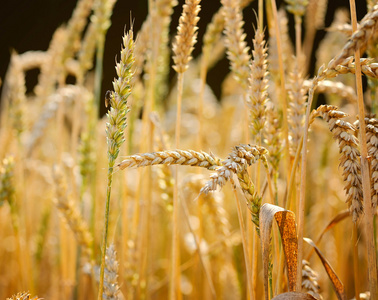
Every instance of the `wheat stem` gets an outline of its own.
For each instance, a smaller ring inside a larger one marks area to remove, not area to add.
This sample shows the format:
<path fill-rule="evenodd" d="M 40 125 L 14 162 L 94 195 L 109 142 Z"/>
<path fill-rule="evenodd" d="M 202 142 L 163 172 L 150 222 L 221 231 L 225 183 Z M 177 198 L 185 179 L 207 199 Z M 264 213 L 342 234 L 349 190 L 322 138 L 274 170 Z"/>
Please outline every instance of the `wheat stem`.
<path fill-rule="evenodd" d="M 374 212 L 372 208 L 371 195 L 369 165 L 367 157 L 368 157 L 366 131 L 366 126 L 364 121 L 365 115 L 363 99 L 363 94 L 360 59 L 360 47 L 355 47 L 356 69 L 356 80 L 358 104 L 358 112 L 360 123 L 360 128 L 361 164 L 363 196 L 365 211 L 365 233 L 367 253 L 368 263 L 368 274 L 370 291 L 372 300 L 378 300 L 378 283 L 376 253 L 374 241 L 374 234 L 373 225 Z M 350 6 L 353 31 L 357 32 L 357 26 L 355 2 L 354 0 L 350 0 Z"/>

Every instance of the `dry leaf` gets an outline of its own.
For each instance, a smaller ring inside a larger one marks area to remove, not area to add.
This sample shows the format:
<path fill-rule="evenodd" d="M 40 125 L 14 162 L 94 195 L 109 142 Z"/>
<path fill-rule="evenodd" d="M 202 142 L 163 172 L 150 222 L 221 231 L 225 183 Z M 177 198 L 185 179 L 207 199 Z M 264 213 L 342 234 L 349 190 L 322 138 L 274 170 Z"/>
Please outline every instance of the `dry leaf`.
<path fill-rule="evenodd" d="M 272 300 L 309 300 L 316 299 L 311 295 L 306 293 L 294 292 L 287 292 L 289 293 L 285 293 L 275 296 L 277 297 L 272 298 Z"/>
<path fill-rule="evenodd" d="M 264 204 L 261 209 L 260 214 L 260 227 L 262 250 L 264 273 L 264 281 L 265 299 L 269 299 L 268 286 L 268 273 L 269 257 L 270 235 L 272 227 L 273 216 L 276 221 L 280 231 L 285 257 L 287 268 L 287 272 L 289 287 L 289 291 L 295 291 L 296 285 L 297 263 L 297 239 L 295 218 L 295 214 L 278 206 L 268 204 Z"/>
<path fill-rule="evenodd" d="M 313 247 L 318 255 L 332 283 L 338 298 L 338 299 L 342 300 L 346 300 L 344 286 L 343 284 L 327 260 L 312 240 L 308 238 L 303 238 L 304 240 L 305 241 Z"/>

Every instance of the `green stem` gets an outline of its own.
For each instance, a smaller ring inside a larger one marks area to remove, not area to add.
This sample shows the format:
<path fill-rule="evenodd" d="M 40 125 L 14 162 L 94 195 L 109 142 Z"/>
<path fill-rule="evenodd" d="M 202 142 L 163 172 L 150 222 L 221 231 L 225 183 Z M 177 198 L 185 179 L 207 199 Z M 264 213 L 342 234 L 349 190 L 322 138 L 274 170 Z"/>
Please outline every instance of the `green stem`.
<path fill-rule="evenodd" d="M 113 175 L 113 171 L 114 161 L 115 160 L 111 159 L 109 161 L 108 176 L 107 197 L 105 209 L 105 221 L 104 225 L 105 229 L 103 237 L 102 245 L 101 250 L 101 260 L 100 279 L 98 296 L 98 300 L 102 300 L 103 288 L 104 278 L 105 260 L 106 248 L 108 231 L 110 202 L 111 188 Z"/>

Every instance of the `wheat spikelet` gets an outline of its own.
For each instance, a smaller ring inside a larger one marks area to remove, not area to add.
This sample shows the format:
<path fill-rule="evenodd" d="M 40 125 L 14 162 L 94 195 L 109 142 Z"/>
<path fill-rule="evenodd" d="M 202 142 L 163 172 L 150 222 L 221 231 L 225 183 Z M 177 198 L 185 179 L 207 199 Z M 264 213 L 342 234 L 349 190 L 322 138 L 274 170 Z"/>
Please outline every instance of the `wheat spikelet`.
<path fill-rule="evenodd" d="M 159 164 L 166 165 L 179 165 L 196 166 L 206 168 L 212 170 L 221 165 L 220 159 L 216 158 L 213 154 L 208 154 L 204 152 L 199 152 L 191 150 L 168 150 L 164 151 L 149 153 L 137 154 L 129 156 L 117 165 L 118 168 L 122 170 L 126 168 L 137 167 L 141 167 L 155 165 Z"/>
<path fill-rule="evenodd" d="M 335 59 L 329 67 L 330 68 L 334 67 L 344 60 L 346 58 L 351 55 L 357 50 L 365 47 L 371 38 L 375 37 L 375 32 L 378 26 L 378 5 L 375 5 L 365 16 L 361 21 L 358 28 L 353 34 L 338 56 L 335 57 Z"/>
<path fill-rule="evenodd" d="M 221 189 L 231 177 L 233 173 L 237 174 L 244 171 L 247 166 L 255 163 L 259 158 L 266 167 L 267 165 L 267 160 L 265 155 L 269 152 L 263 147 L 257 146 L 245 145 L 241 144 L 241 145 L 235 147 L 227 159 L 222 162 L 223 166 L 217 169 L 217 172 L 211 175 L 209 180 L 201 190 L 201 195 L 202 193 L 206 194 L 211 191 L 215 191 L 219 185 Z"/>
<path fill-rule="evenodd" d="M 196 43 L 197 33 L 197 24 L 199 20 L 198 14 L 200 10 L 200 0 L 186 0 L 183 6 L 183 11 L 181 16 L 179 20 L 179 25 L 177 29 L 177 33 L 175 41 L 173 45 L 173 51 L 175 55 L 173 56 L 174 64 L 173 69 L 178 73 L 183 73 L 187 70 L 189 61 L 192 59 L 191 53 L 194 48 L 194 44 Z"/>
<path fill-rule="evenodd" d="M 88 259 L 92 260 L 93 256 L 92 248 L 93 240 L 92 236 L 90 232 L 86 223 L 71 199 L 70 198 L 67 192 L 67 185 L 63 173 L 59 167 L 55 167 L 53 171 L 53 175 L 56 188 L 56 204 L 62 215 L 65 220 L 74 234 L 78 242 L 83 248 L 83 253 Z"/>
<path fill-rule="evenodd" d="M 315 298 L 319 300 L 322 300 L 323 298 L 320 294 L 320 287 L 318 283 L 318 274 L 314 271 L 311 268 L 308 261 L 304 260 L 302 260 L 302 292 L 305 292 L 311 295 Z"/>
<path fill-rule="evenodd" d="M 289 121 L 290 153 L 294 157 L 296 152 L 302 136 L 303 132 L 306 103 L 305 103 L 307 98 L 306 94 L 306 90 L 303 85 L 304 85 L 304 80 L 303 75 L 300 69 L 300 66 L 296 64 L 293 70 L 290 74 L 290 80 L 289 78 L 290 88 L 288 92 L 290 98 L 288 116 L 289 114 L 288 123 Z"/>
<path fill-rule="evenodd" d="M 251 117 L 252 133 L 256 135 L 260 134 L 266 123 L 266 115 L 265 117 L 266 104 L 268 101 L 268 92 L 267 94 L 268 83 L 267 60 L 266 62 L 267 52 L 267 48 L 265 44 L 264 35 L 263 31 L 259 28 L 257 28 L 253 42 L 254 47 L 253 54 L 253 59 L 250 65 L 249 90 L 249 100 L 247 104 L 249 108 Z"/>
<path fill-rule="evenodd" d="M 242 15 L 240 6 L 239 1 L 229 0 L 222 0 L 221 2 L 224 8 L 223 11 L 225 22 L 225 40 L 227 51 L 227 55 L 230 62 L 232 72 L 234 73 L 236 79 L 241 85 L 244 90 L 248 89 L 247 88 L 247 81 L 249 73 L 249 66 L 251 58 L 249 54 L 248 55 L 249 49 L 245 40 L 246 36 L 242 28 L 244 23 L 242 20 Z"/>
<path fill-rule="evenodd" d="M 361 168 L 359 159 L 360 155 L 358 147 L 358 140 L 354 135 L 356 128 L 348 122 L 341 119 L 347 116 L 346 114 L 338 110 L 336 106 L 322 105 L 313 112 L 313 117 L 320 116 L 328 123 L 330 131 L 331 131 L 334 137 L 338 142 L 341 155 L 340 161 L 340 165 L 343 169 L 343 176 L 345 183 L 345 187 L 347 198 L 346 202 L 347 202 L 354 224 L 358 220 L 363 211 L 362 194 L 362 189 Z"/>
<path fill-rule="evenodd" d="M 103 299 L 108 300 L 112 300 L 121 299 L 118 294 L 120 293 L 118 284 L 117 280 L 118 274 L 118 266 L 119 266 L 116 255 L 117 255 L 115 249 L 114 244 L 112 244 L 107 247 L 105 261 L 106 261 L 104 279 L 104 284 Z"/>

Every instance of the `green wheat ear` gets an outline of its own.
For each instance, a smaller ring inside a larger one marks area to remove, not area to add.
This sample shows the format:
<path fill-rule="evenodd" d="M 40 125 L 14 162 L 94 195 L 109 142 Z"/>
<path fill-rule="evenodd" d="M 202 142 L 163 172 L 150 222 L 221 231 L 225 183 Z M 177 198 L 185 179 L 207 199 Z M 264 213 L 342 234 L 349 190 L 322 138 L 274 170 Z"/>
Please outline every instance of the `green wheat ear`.
<path fill-rule="evenodd" d="M 123 46 L 121 52 L 121 58 L 116 67 L 116 71 L 118 78 L 114 79 L 113 84 L 114 90 L 109 97 L 111 108 L 107 114 L 108 120 L 106 124 L 106 131 L 108 150 L 108 174 L 107 197 L 105 211 L 105 217 L 104 232 L 102 244 L 101 269 L 100 272 L 100 282 L 98 295 L 98 299 L 102 299 L 104 279 L 105 263 L 105 254 L 107 241 L 110 199 L 114 164 L 119 153 L 120 147 L 125 140 L 124 135 L 124 130 L 127 126 L 126 115 L 128 112 L 127 99 L 131 92 L 131 82 L 133 74 L 132 70 L 134 61 L 134 50 L 133 31 L 132 27 L 123 38 Z"/>

